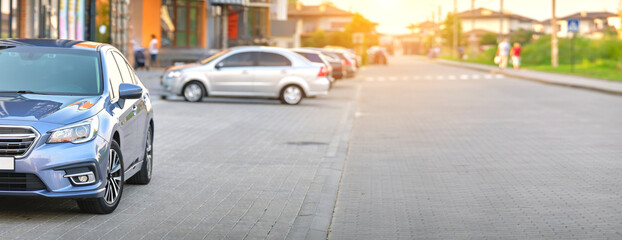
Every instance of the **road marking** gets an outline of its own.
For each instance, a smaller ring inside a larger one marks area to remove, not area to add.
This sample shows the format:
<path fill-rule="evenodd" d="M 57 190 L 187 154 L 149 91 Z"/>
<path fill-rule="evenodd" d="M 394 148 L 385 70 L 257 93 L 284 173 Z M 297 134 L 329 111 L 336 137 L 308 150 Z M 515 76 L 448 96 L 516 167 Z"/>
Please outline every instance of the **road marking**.
<path fill-rule="evenodd" d="M 377 80 L 381 82 L 384 82 L 386 80 L 385 77 L 379 77 Z"/>
<path fill-rule="evenodd" d="M 369 82 L 395 82 L 399 81 L 420 80 L 436 80 L 440 81 L 455 80 L 468 80 L 491 79 L 501 79 L 505 78 L 505 75 L 497 73 L 495 74 L 472 74 L 450 75 L 425 75 L 403 76 L 390 76 L 368 77 L 364 78 L 364 81 Z"/>
<path fill-rule="evenodd" d="M 469 75 L 460 75 L 460 79 L 464 80 L 468 80 L 469 79 Z"/>
<path fill-rule="evenodd" d="M 392 81 L 397 81 L 397 77 L 390 77 L 389 80 Z"/>

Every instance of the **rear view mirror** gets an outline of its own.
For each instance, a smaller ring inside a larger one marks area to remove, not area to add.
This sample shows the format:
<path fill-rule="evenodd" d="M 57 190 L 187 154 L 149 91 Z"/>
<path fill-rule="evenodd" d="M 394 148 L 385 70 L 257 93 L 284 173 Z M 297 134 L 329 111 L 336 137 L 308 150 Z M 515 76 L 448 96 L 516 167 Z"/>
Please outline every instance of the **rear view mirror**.
<path fill-rule="evenodd" d="M 137 85 L 132 84 L 122 83 L 119 87 L 119 98 L 122 99 L 137 99 L 141 97 L 143 92 L 141 87 Z"/>
<path fill-rule="evenodd" d="M 220 69 L 224 67 L 224 62 L 220 62 L 216 64 L 215 67 L 216 69 Z"/>

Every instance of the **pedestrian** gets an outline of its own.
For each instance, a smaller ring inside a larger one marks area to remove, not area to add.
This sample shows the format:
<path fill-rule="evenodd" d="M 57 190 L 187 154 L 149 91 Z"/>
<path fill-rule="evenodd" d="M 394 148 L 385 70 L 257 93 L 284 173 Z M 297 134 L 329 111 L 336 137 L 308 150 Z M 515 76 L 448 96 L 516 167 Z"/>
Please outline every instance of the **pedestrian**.
<path fill-rule="evenodd" d="M 516 42 L 517 43 L 514 43 L 512 50 L 511 48 L 511 52 L 512 64 L 514 69 L 517 70 L 520 68 L 521 50 L 522 50 L 520 43 Z"/>
<path fill-rule="evenodd" d="M 152 67 L 156 67 L 158 52 L 159 54 L 158 47 L 158 39 L 157 39 L 155 34 L 153 34 L 151 35 L 152 39 L 149 45 L 149 52 L 151 59 L 150 66 Z"/>
<path fill-rule="evenodd" d="M 510 45 L 507 38 L 503 38 L 502 42 L 500 43 L 499 43 L 496 55 L 499 59 L 498 63 L 499 65 L 499 69 L 501 70 L 505 70 L 507 66 L 508 62 L 509 53 L 510 49 Z"/>
<path fill-rule="evenodd" d="M 463 46 L 459 46 L 458 49 L 460 61 L 463 61 L 465 58 L 465 47 Z"/>

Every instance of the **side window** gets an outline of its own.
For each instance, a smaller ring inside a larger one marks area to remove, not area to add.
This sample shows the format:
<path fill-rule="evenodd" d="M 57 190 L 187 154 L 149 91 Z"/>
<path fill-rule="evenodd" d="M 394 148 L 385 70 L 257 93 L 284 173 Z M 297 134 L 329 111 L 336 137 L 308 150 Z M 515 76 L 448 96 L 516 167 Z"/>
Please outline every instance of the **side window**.
<path fill-rule="evenodd" d="M 228 57 L 222 61 L 223 65 L 223 67 L 244 67 L 253 66 L 254 64 L 254 55 L 256 55 L 252 52 L 243 52 L 245 53 L 240 53 L 232 55 Z"/>
<path fill-rule="evenodd" d="M 127 63 L 124 59 L 118 52 L 114 52 L 113 54 L 119 68 L 122 78 L 123 83 L 135 84 L 135 82 L 133 78 L 133 75 L 130 68 L 128 68 L 128 64 Z"/>
<path fill-rule="evenodd" d="M 279 54 L 262 52 L 260 56 L 259 62 L 259 66 L 290 66 L 292 65 L 290 60 Z"/>
<path fill-rule="evenodd" d="M 121 74 L 114 58 L 112 52 L 108 52 L 105 57 L 106 61 L 106 66 L 109 79 L 108 80 L 110 84 L 111 87 L 112 99 L 118 99 L 119 93 L 119 85 L 123 82 Z"/>

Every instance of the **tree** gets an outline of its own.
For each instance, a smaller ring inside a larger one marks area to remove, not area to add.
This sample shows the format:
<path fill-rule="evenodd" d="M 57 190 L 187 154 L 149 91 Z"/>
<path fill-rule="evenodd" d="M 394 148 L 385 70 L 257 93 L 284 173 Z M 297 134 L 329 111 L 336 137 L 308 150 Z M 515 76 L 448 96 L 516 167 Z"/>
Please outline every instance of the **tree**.
<path fill-rule="evenodd" d="M 298 0 L 288 0 L 288 5 L 296 5 L 298 2 Z"/>
<path fill-rule="evenodd" d="M 485 33 L 481 38 L 479 44 L 483 46 L 484 45 L 496 45 L 497 43 L 497 38 L 498 38 L 496 34 L 492 33 Z"/>
<path fill-rule="evenodd" d="M 447 16 L 443 24 L 445 28 L 441 30 L 441 36 L 449 46 L 453 46 L 454 37 L 454 22 L 457 21 L 456 27 L 457 25 L 458 29 L 458 43 L 459 45 L 463 41 L 462 26 L 460 18 L 456 15 L 450 12 Z"/>
<path fill-rule="evenodd" d="M 367 19 L 359 13 L 355 13 L 353 17 L 351 22 L 346 26 L 345 31 L 349 33 L 367 33 L 365 34 L 375 33 L 375 29 L 377 25 L 377 23 L 375 23 Z"/>
<path fill-rule="evenodd" d="M 510 34 L 509 40 L 511 44 L 518 42 L 519 43 L 522 45 L 524 45 L 532 41 L 533 32 L 521 28 L 521 29 L 518 30 Z"/>

